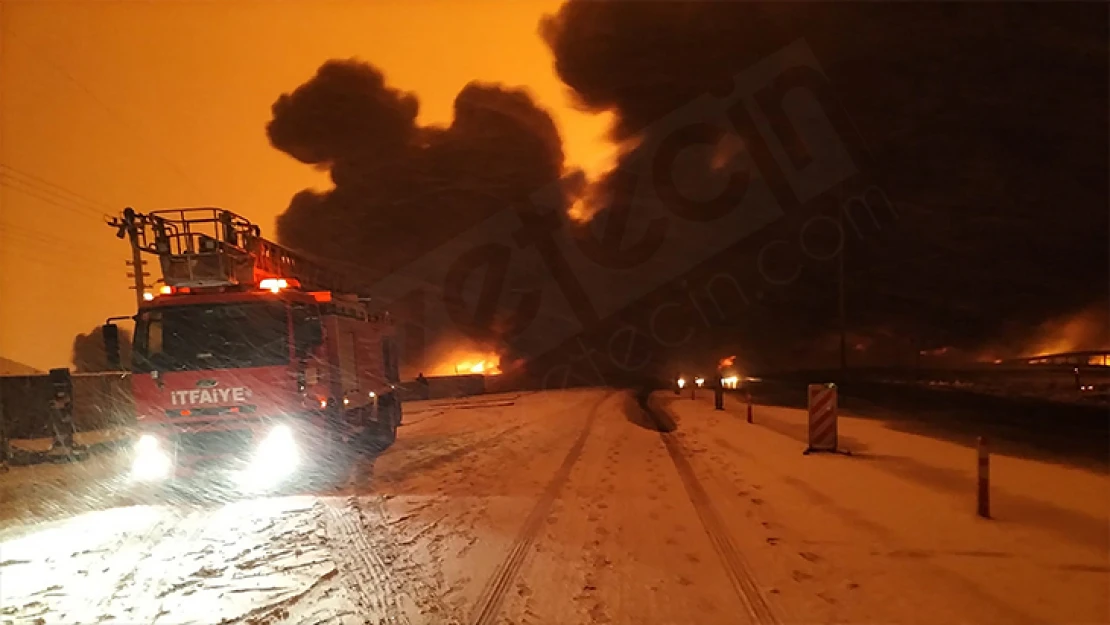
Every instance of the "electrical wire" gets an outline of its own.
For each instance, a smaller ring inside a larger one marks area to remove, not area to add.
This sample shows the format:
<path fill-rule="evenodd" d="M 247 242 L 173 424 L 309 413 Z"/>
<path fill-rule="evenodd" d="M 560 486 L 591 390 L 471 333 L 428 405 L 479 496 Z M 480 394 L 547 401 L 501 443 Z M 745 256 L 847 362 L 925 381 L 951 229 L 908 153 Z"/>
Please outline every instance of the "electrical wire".
<path fill-rule="evenodd" d="M 78 216 L 101 221 L 105 218 L 105 213 L 96 211 L 70 203 L 64 203 L 65 200 L 57 195 L 51 195 L 47 190 L 17 179 L 0 175 L 0 185 L 29 196 Z"/>
<path fill-rule="evenodd" d="M 67 70 L 62 64 L 52 59 L 50 55 L 15 36 L 11 32 L 5 33 L 7 41 L 16 42 L 32 52 L 31 56 L 64 77 L 98 105 L 121 126 L 130 130 L 146 145 L 150 152 L 154 154 L 182 180 L 186 183 L 197 193 L 203 195 L 199 187 L 193 179 L 184 173 L 181 167 L 164 153 L 156 148 L 154 143 L 148 140 L 149 133 L 136 131 L 138 125 L 127 120 L 125 116 L 108 104 L 84 83 Z"/>
<path fill-rule="evenodd" d="M 107 204 L 93 199 L 31 173 L 11 166 L 0 161 L 0 177 L 4 177 L 21 182 L 28 185 L 34 186 L 44 191 L 55 195 L 61 199 L 86 208 L 91 211 L 100 214 L 104 212 L 115 212 L 115 208 Z"/>

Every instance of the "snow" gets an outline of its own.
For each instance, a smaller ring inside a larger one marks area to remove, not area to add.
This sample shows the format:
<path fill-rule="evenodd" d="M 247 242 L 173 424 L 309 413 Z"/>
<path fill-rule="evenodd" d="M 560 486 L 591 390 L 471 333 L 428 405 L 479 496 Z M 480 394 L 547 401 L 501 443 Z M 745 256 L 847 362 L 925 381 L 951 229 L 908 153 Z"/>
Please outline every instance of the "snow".
<path fill-rule="evenodd" d="M 269 612 L 280 612 L 284 605 L 312 590 L 315 585 L 334 576 L 336 569 L 317 520 L 319 512 L 309 497 L 243 501 L 211 508 L 190 508 L 163 506 L 132 506 L 82 514 L 3 544 L 0 594 L 1 616 L 23 619 L 43 618 L 46 623 L 82 623 L 103 621 L 197 623 L 229 622 Z"/>
<path fill-rule="evenodd" d="M 202 503 L 175 501 L 133 506 L 116 476 L 122 454 L 98 455 L 81 464 L 19 467 L 1 475 L 0 623 L 357 623 L 861 623 L 1095 623 L 1109 620 L 1110 486 L 1106 472 L 1000 455 L 992 457 L 992 513 L 990 521 L 974 515 L 975 451 L 966 445 L 899 431 L 882 421 L 842 417 L 841 440 L 854 455 L 803 454 L 805 412 L 757 405 L 755 423 L 745 423 L 743 407 L 730 401 L 725 412 L 714 411 L 708 399 L 653 395 L 651 408 L 676 422 L 674 432 L 660 433 L 630 393 L 602 388 L 407 403 L 397 442 L 381 456 L 359 458 L 340 485 L 314 493 Z"/>
<path fill-rule="evenodd" d="M 1110 488 L 1106 473 L 994 454 L 991 459 L 991 520 L 975 516 L 976 452 L 971 447 L 897 431 L 888 423 L 845 416 L 839 420 L 840 443 L 854 455 L 825 454 L 800 455 L 805 446 L 805 411 L 757 405 L 753 424 L 746 424 L 743 405 L 733 404 L 722 414 L 705 402 L 659 397 L 656 402 L 677 415 L 678 434 L 699 464 L 704 482 L 716 488 L 715 502 L 731 518 L 745 518 L 733 535 L 764 537 L 769 550 L 753 539 L 749 553 L 767 584 L 779 588 L 784 601 L 801 609 L 800 619 L 830 622 L 959 622 L 978 623 L 1051 622 L 1085 623 L 1106 622 L 1110 616 Z"/>
<path fill-rule="evenodd" d="M 107 447 L 115 445 L 124 440 L 134 435 L 131 428 L 107 428 L 109 429 L 96 430 L 85 432 L 75 432 L 74 441 L 77 445 L 88 447 Z M 50 450 L 54 442 L 53 438 L 37 438 L 35 439 L 14 439 L 10 441 L 12 446 L 18 450 L 24 450 L 34 452 L 46 452 Z"/>

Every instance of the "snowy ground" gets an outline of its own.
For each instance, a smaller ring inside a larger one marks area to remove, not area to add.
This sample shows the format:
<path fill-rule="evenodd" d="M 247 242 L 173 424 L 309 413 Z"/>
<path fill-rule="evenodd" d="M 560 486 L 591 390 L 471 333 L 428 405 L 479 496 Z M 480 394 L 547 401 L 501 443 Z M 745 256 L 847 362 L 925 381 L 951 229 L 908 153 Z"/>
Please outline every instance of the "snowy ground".
<path fill-rule="evenodd" d="M 974 516 L 974 451 L 965 446 L 888 429 L 878 420 L 841 419 L 842 442 L 854 455 L 804 455 L 804 413 L 786 408 L 756 407 L 755 424 L 746 423 L 741 405 L 716 413 L 708 402 L 659 394 L 651 399 L 652 417 L 627 392 L 593 389 L 409 403 L 397 443 L 378 458 L 362 458 L 339 487 L 322 493 L 221 502 L 133 505 L 117 476 L 123 454 L 98 456 L 80 465 L 17 466 L 0 478 L 0 623 L 631 623 L 1102 623 L 1110 620 L 1110 492 L 1107 474 L 1018 458 L 994 457 L 993 520 Z M 668 420 L 677 425 L 673 432 L 657 431 Z"/>

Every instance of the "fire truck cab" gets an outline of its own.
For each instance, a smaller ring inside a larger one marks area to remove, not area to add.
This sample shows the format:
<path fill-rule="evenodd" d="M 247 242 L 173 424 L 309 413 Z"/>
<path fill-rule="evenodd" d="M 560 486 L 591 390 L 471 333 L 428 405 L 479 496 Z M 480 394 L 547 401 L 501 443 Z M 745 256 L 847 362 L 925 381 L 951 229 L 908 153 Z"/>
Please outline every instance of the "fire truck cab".
<path fill-rule="evenodd" d="M 301 471 L 311 471 L 315 460 L 353 449 L 380 450 L 392 443 L 403 416 L 396 388 L 400 378 L 393 324 L 385 311 L 375 311 L 354 287 L 342 293 L 341 278 L 266 240 L 244 219 L 223 209 L 180 209 L 143 214 L 126 213 L 120 222 L 138 248 L 158 255 L 165 284 L 157 294 L 147 293 L 135 317 L 132 391 L 142 434 L 135 447 L 132 475 L 138 481 L 156 482 L 216 465 L 228 471 L 248 490 L 260 490 L 285 482 Z"/>

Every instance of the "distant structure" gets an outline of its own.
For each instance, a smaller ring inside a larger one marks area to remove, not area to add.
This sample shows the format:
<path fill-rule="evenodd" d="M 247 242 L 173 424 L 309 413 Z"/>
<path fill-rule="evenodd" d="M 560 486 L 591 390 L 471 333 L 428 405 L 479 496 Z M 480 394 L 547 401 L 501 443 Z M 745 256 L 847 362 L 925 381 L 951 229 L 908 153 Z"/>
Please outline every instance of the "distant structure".
<path fill-rule="evenodd" d="M 0 357 L 0 375 L 7 376 L 16 376 L 42 374 L 43 372 L 32 367 L 7 358 Z"/>
<path fill-rule="evenodd" d="M 1010 366 L 1059 366 L 1082 367 L 1110 367 L 1110 350 L 1092 350 L 1084 351 L 1065 352 L 1013 359 L 996 361 L 994 364 Z"/>

